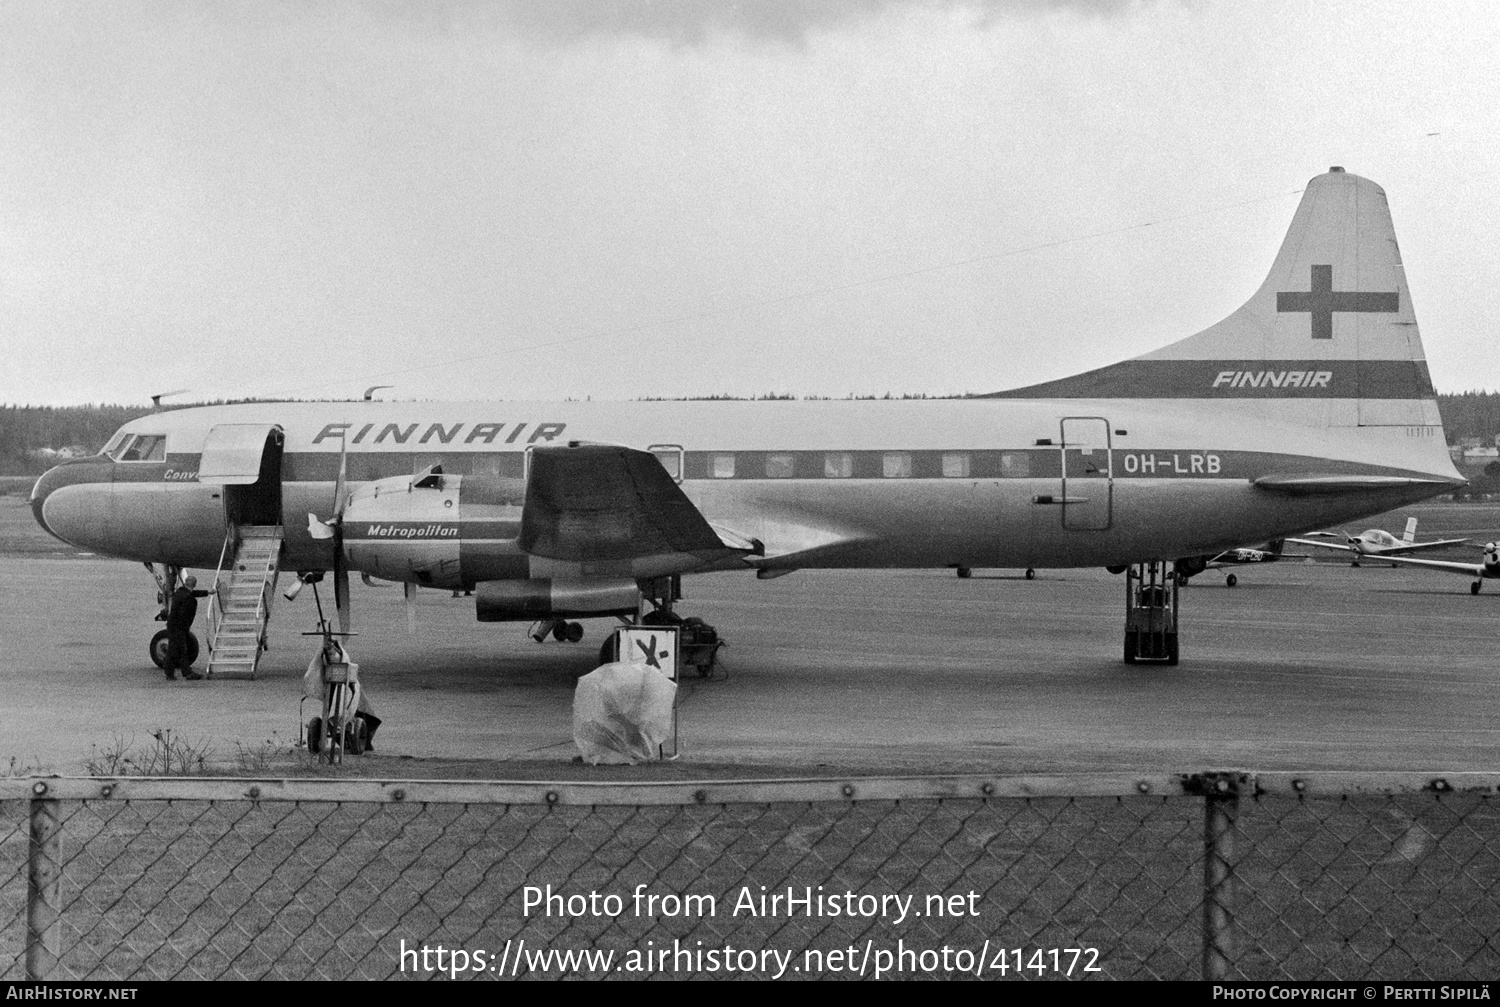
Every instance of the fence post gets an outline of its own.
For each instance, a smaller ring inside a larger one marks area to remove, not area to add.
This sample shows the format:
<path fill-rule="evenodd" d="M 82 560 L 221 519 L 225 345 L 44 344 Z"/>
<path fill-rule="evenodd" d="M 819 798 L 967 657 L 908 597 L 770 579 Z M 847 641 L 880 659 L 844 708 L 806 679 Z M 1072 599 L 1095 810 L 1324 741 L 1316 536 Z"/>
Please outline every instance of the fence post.
<path fill-rule="evenodd" d="M 30 804 L 30 838 L 28 854 L 27 925 L 25 958 L 27 980 L 46 980 L 52 978 L 57 964 L 60 941 L 60 885 L 62 869 L 60 850 L 61 825 L 57 801 L 46 796 L 49 788 L 46 782 L 38 781 L 32 787 L 33 795 Z"/>
<path fill-rule="evenodd" d="M 1240 780 L 1232 774 L 1203 774 L 1202 793 L 1205 803 L 1204 842 L 1203 944 L 1202 979 L 1207 980 L 1230 978 L 1236 962 L 1233 913 L 1235 844 L 1235 829 L 1239 803 Z"/>

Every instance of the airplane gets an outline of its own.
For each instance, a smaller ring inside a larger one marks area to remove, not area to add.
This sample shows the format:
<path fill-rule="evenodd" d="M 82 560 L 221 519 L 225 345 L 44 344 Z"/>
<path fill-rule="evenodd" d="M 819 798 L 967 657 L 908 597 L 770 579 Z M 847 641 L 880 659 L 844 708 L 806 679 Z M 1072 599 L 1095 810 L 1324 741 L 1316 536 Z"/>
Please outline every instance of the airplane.
<path fill-rule="evenodd" d="M 1476 595 L 1480 592 L 1484 579 L 1500 579 L 1500 542 L 1491 541 L 1483 546 L 1483 557 L 1480 563 L 1468 563 L 1404 557 L 1389 558 L 1393 564 L 1441 570 L 1467 575 L 1475 578 L 1470 586 L 1470 593 Z"/>
<path fill-rule="evenodd" d="M 1358 567 L 1363 557 L 1382 558 L 1466 543 L 1468 538 L 1441 540 L 1418 543 L 1415 538 L 1418 521 L 1417 517 L 1410 517 L 1407 521 L 1402 539 L 1398 539 L 1388 532 L 1378 529 L 1369 529 L 1356 536 L 1345 536 L 1347 545 L 1314 539 L 1290 539 L 1298 544 L 1353 553 L 1352 566 Z M 1320 532 L 1313 535 L 1325 538 L 1335 537 L 1334 533 Z"/>
<path fill-rule="evenodd" d="M 1309 181 L 1266 280 L 1241 308 L 1203 331 L 1132 359 L 1042 384 L 951 399 L 772 401 L 501 402 L 285 401 L 179 408 L 141 417 L 122 426 L 98 455 L 57 465 L 38 479 L 29 502 L 45 530 L 80 549 L 145 563 L 165 588 L 190 566 L 234 578 L 251 566 L 265 572 L 270 597 L 282 570 L 310 583 L 331 572 L 341 627 L 348 628 L 350 571 L 419 588 L 472 591 L 478 621 L 541 621 L 559 641 L 583 634 L 575 619 L 671 617 L 685 575 L 733 571 L 767 580 L 801 569 L 1125 567 L 1201 556 L 1388 511 L 1465 484 L 1449 457 L 1385 193 L 1373 182 L 1335 167 Z"/>
<path fill-rule="evenodd" d="M 1279 562 L 1285 560 L 1307 558 L 1302 554 L 1292 555 L 1283 552 L 1286 539 L 1275 539 L 1257 547 L 1236 547 L 1212 556 L 1181 558 L 1175 562 L 1174 567 L 1180 584 L 1186 584 L 1191 577 L 1207 570 L 1222 570 L 1228 567 Z M 1226 587 L 1233 588 L 1238 584 L 1238 576 L 1230 571 L 1225 578 Z"/>

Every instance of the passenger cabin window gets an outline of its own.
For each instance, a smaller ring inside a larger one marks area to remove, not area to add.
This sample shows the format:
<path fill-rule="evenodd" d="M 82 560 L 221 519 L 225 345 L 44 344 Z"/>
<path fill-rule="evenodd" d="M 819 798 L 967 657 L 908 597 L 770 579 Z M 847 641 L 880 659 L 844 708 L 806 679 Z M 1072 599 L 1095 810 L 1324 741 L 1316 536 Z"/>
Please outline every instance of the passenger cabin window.
<path fill-rule="evenodd" d="M 710 460 L 710 474 L 712 478 L 725 479 L 735 477 L 735 454 L 712 454 Z"/>
<path fill-rule="evenodd" d="M 116 460 L 123 462 L 137 461 L 142 462 L 153 462 L 165 460 L 166 437 L 162 435 L 138 435 L 129 442 L 122 445 L 123 449 Z"/>
<path fill-rule="evenodd" d="M 771 453 L 766 456 L 765 470 L 767 478 L 791 478 L 794 473 L 794 466 L 793 455 L 789 453 Z"/>
<path fill-rule="evenodd" d="M 966 478 L 970 476 L 970 456 L 966 453 L 944 453 L 942 457 L 942 475 L 947 478 Z"/>
<path fill-rule="evenodd" d="M 673 479 L 680 482 L 682 478 L 682 450 L 679 446 L 654 445 L 647 450 L 659 461 L 662 466 Z"/>
<path fill-rule="evenodd" d="M 824 477 L 829 478 L 852 478 L 853 464 L 852 454 L 847 452 L 829 452 L 824 455 Z"/>
<path fill-rule="evenodd" d="M 1029 455 L 1023 452 L 1002 452 L 1000 458 L 1001 476 L 1005 478 L 1026 478 L 1030 476 L 1030 462 Z"/>
<path fill-rule="evenodd" d="M 910 453 L 904 452 L 888 452 L 883 455 L 882 470 L 884 478 L 910 478 L 912 474 L 912 457 Z"/>

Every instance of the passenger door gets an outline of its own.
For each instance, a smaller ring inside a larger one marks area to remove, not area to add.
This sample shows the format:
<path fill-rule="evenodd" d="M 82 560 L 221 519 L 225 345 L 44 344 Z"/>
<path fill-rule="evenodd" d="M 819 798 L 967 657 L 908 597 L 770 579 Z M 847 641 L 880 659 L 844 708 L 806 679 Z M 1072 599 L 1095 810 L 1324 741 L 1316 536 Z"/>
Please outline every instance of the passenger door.
<path fill-rule="evenodd" d="M 1062 526 L 1071 530 L 1103 530 L 1111 527 L 1113 482 L 1111 430 L 1107 419 L 1100 417 L 1065 417 L 1061 420 L 1062 502 Z"/>

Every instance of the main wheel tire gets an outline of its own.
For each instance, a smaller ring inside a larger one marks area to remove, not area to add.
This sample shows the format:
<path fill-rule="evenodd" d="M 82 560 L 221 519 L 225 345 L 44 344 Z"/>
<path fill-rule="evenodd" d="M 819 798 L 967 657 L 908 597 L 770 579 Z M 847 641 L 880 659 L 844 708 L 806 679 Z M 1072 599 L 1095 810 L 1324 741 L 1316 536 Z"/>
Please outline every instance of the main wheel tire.
<path fill-rule="evenodd" d="M 1233 589 L 1237 584 L 1237 576 L 1232 573 L 1227 575 L 1226 580 L 1226 586 Z"/>
<path fill-rule="evenodd" d="M 314 717 L 307 724 L 307 739 L 308 751 L 313 754 L 318 754 L 322 751 L 323 723 L 321 717 Z"/>
<path fill-rule="evenodd" d="M 195 663 L 200 654 L 200 644 L 196 635 L 190 632 L 187 639 L 187 652 L 186 659 L 189 666 Z"/>
<path fill-rule="evenodd" d="M 1471 583 L 1470 592 L 1474 595 L 1479 595 L 1481 588 L 1481 582 L 1477 581 Z"/>
<path fill-rule="evenodd" d="M 1178 637 L 1176 633 L 1172 633 L 1167 635 L 1167 649 L 1166 664 L 1170 666 L 1177 666 L 1179 661 Z"/>
<path fill-rule="evenodd" d="M 1138 637 L 1136 633 L 1127 631 L 1124 638 L 1124 661 L 1127 665 L 1136 663 L 1138 651 Z"/>
<path fill-rule="evenodd" d="M 571 622 L 566 624 L 564 637 L 567 643 L 575 643 L 580 642 L 584 635 L 584 628 L 581 623 L 575 622 Z"/>
<path fill-rule="evenodd" d="M 162 629 L 155 633 L 151 639 L 148 648 L 151 660 L 160 669 L 166 670 L 168 643 L 168 630 Z"/>
<path fill-rule="evenodd" d="M 1035 577 L 1035 570 L 1032 568 L 1027 568 L 1025 571 L 1025 579 L 1029 580 L 1033 580 Z"/>
<path fill-rule="evenodd" d="M 961 579 L 967 579 L 971 578 L 972 574 L 971 568 L 963 566 L 959 566 L 957 569 L 957 577 Z"/>
<path fill-rule="evenodd" d="M 565 642 L 567 638 L 568 628 L 568 624 L 564 622 L 556 622 L 552 628 L 551 634 L 554 640 L 558 642 Z"/>

